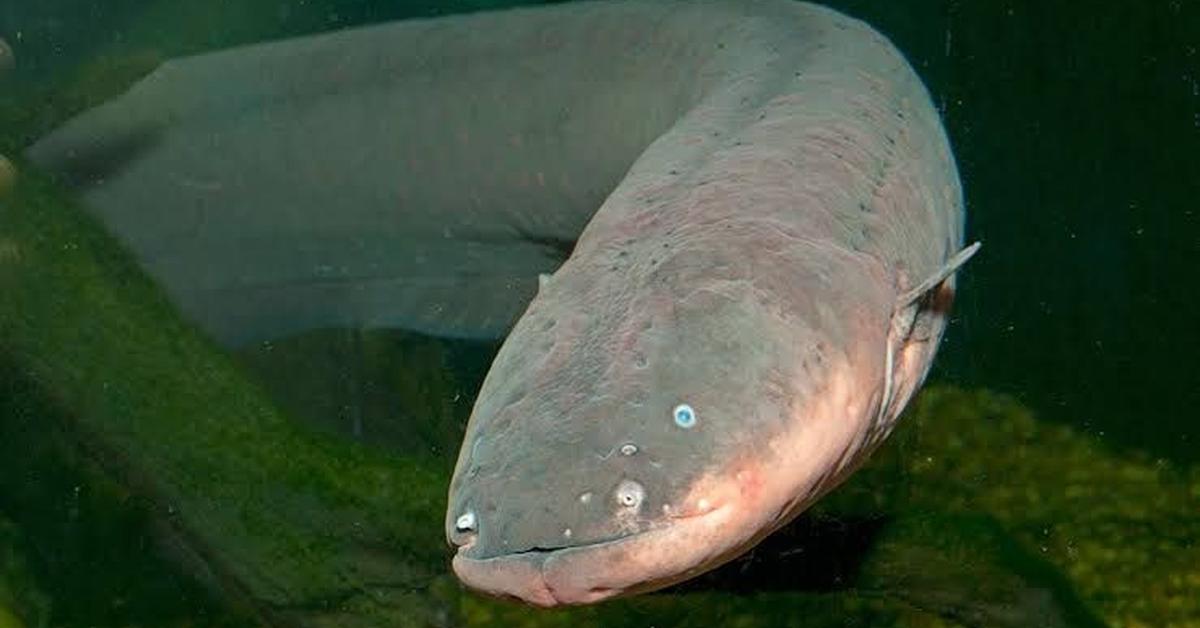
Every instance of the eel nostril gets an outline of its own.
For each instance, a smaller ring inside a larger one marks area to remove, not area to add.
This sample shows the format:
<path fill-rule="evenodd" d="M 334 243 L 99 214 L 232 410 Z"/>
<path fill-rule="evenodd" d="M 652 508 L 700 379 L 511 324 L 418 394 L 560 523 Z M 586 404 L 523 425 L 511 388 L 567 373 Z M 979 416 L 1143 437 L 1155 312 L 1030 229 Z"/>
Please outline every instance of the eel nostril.
<path fill-rule="evenodd" d="M 477 532 L 478 522 L 474 511 L 467 511 L 458 517 L 455 521 L 453 532 L 449 536 L 450 542 L 461 550 L 473 546 L 478 536 Z"/>
<path fill-rule="evenodd" d="M 615 495 L 617 501 L 622 507 L 630 509 L 635 509 L 640 506 L 645 496 L 644 489 L 640 484 L 631 480 L 624 480 L 617 488 Z"/>
<path fill-rule="evenodd" d="M 477 522 L 475 513 L 472 511 L 467 511 L 458 517 L 455 522 L 455 531 L 459 533 L 475 532 L 477 528 Z"/>

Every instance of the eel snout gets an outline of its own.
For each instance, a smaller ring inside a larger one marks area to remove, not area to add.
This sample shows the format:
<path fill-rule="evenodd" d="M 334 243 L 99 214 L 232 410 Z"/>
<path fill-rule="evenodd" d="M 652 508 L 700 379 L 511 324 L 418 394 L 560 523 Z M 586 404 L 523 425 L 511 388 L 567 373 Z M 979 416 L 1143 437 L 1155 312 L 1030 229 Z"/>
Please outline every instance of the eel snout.
<path fill-rule="evenodd" d="M 704 570 L 701 566 L 713 561 L 712 549 L 720 545 L 725 531 L 734 519 L 735 509 L 726 504 L 697 515 L 672 519 L 661 527 L 598 543 L 543 550 L 538 549 L 485 558 L 472 557 L 473 537 L 468 534 L 453 560 L 453 570 L 463 583 L 476 590 L 496 596 L 515 598 L 534 605 L 545 607 L 594 603 L 609 598 L 662 587 L 680 581 Z"/>
<path fill-rule="evenodd" d="M 685 498 L 640 523 L 637 529 L 612 539 L 489 555 L 476 543 L 481 523 L 469 512 L 458 517 L 449 538 L 458 548 L 452 567 L 466 586 L 495 596 L 515 598 L 542 607 L 593 603 L 604 599 L 658 589 L 697 575 L 724 561 L 742 549 L 761 525 L 762 508 L 755 500 L 757 478 L 761 478 L 761 470 L 738 464 L 738 469 L 727 469 L 705 476 L 692 485 Z"/>

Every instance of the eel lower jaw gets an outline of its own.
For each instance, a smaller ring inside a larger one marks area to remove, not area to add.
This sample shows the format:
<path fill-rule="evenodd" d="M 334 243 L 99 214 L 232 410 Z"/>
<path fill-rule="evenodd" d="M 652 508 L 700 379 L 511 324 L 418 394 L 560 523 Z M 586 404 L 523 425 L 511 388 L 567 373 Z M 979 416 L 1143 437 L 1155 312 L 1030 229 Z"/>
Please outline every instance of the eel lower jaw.
<path fill-rule="evenodd" d="M 673 519 L 666 525 L 609 541 L 592 544 L 506 554 L 487 558 L 473 558 L 468 555 L 474 542 L 460 546 L 452 564 L 455 574 L 468 587 L 493 596 L 513 598 L 541 607 L 588 604 L 614 597 L 658 589 L 691 577 L 721 563 L 731 555 L 738 527 L 734 509 L 727 504 L 695 516 Z"/>

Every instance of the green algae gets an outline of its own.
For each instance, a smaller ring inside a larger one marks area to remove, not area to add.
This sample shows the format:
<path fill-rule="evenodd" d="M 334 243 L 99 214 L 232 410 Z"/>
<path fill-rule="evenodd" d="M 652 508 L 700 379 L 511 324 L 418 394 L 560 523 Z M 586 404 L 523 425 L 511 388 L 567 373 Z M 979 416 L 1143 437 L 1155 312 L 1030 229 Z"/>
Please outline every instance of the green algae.
<path fill-rule="evenodd" d="M 221 611 L 223 605 L 193 579 L 179 573 L 179 566 L 165 550 L 168 530 L 154 522 L 142 497 L 100 471 L 77 441 L 78 435 L 68 432 L 51 397 L 43 393 L 22 368 L 0 360 L 0 496 L 0 511 L 10 514 L 11 525 L 0 533 L 0 552 L 16 557 L 17 570 L 0 568 L 0 590 L 6 582 L 15 602 L 10 608 L 30 626 L 238 626 L 247 623 Z"/>
<path fill-rule="evenodd" d="M 1200 518 L 1200 469 L 1181 468 L 1142 455 L 1116 452 L 1066 426 L 1038 421 L 1032 412 L 1011 397 L 984 390 L 967 391 L 949 387 L 932 387 L 923 392 L 907 418 L 906 433 L 887 454 L 905 459 L 906 490 L 895 496 L 896 507 L 990 514 L 1027 547 L 1061 569 L 1079 593 L 1112 626 L 1187 625 L 1200 617 Z"/>
<path fill-rule="evenodd" d="M 261 390 L 247 381 L 240 366 L 178 318 L 161 293 L 88 216 L 56 193 L 49 182 L 30 172 L 0 204 L 0 231 L 17 252 L 0 271 L 0 346 L 26 377 L 55 401 L 66 427 L 120 483 L 151 499 L 153 513 L 231 597 L 248 600 L 271 615 L 286 616 L 309 605 L 373 595 L 395 589 L 422 589 L 431 574 L 443 568 L 444 546 L 428 543 L 429 513 L 440 512 L 445 475 L 396 457 L 318 436 L 286 419 Z"/>

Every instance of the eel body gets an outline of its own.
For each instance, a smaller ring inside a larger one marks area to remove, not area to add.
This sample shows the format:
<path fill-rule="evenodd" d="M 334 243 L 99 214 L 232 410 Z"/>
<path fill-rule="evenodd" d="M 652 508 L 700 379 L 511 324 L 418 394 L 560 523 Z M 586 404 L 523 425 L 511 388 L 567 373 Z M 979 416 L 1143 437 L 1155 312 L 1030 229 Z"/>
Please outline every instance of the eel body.
<path fill-rule="evenodd" d="M 659 588 L 701 573 L 742 553 L 843 480 L 885 436 L 928 370 L 943 329 L 955 270 L 977 247 L 962 249 L 963 207 L 956 169 L 939 118 L 917 76 L 893 46 L 865 24 L 820 7 L 784 1 L 644 5 L 665 50 L 691 49 L 675 71 L 698 81 L 684 112 L 645 149 L 585 228 L 570 259 L 548 278 L 506 340 L 480 391 L 450 488 L 447 535 L 459 549 L 453 565 L 460 578 L 476 588 L 542 605 L 577 604 Z M 697 37 L 694 22 L 712 29 Z M 596 4 L 597 14 L 617 9 Z"/>
<path fill-rule="evenodd" d="M 847 476 L 884 437 L 928 370 L 944 327 L 956 269 L 976 248 L 961 249 L 964 215 L 959 179 L 942 125 L 920 80 L 892 43 L 860 21 L 817 6 L 785 0 L 654 2 L 637 0 L 573 4 L 389 24 L 229 50 L 168 62 L 121 97 L 67 123 L 29 149 L 30 158 L 71 184 L 161 283 L 186 315 L 231 347 L 322 326 L 397 327 L 466 338 L 508 335 L 479 393 L 450 487 L 445 534 L 457 549 L 453 569 L 470 587 L 543 605 L 585 603 L 666 586 L 730 560 L 785 523 Z"/>

